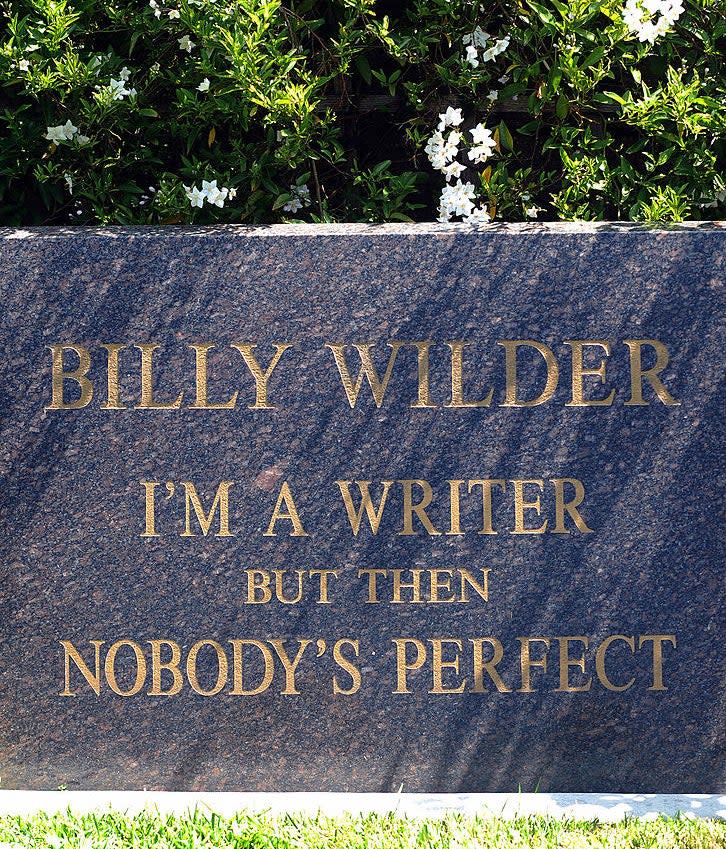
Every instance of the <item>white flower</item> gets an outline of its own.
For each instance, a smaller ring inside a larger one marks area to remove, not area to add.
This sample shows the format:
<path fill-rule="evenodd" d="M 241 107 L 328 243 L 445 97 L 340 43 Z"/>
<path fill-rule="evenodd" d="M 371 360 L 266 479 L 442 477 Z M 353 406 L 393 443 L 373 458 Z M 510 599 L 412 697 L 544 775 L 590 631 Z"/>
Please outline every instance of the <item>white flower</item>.
<path fill-rule="evenodd" d="M 67 172 L 63 174 L 70 195 L 74 194 L 73 193 L 73 182 L 71 174 Z"/>
<path fill-rule="evenodd" d="M 231 201 L 232 200 L 236 197 L 238 191 L 234 188 L 230 188 L 228 191 L 228 197 Z"/>
<path fill-rule="evenodd" d="M 439 115 L 440 124 L 439 127 L 442 130 L 450 126 L 458 126 L 463 122 L 462 110 L 448 107 L 445 112 Z"/>
<path fill-rule="evenodd" d="M 210 82 L 209 79 L 205 77 L 203 81 L 197 86 L 197 89 L 201 92 L 207 92 L 210 86 Z"/>
<path fill-rule="evenodd" d="M 491 37 L 490 35 L 482 30 L 478 25 L 472 33 L 466 34 L 462 38 L 462 45 L 473 45 L 477 47 L 485 47 L 487 42 Z"/>
<path fill-rule="evenodd" d="M 179 46 L 180 50 L 183 50 L 191 54 L 192 49 L 196 46 L 194 42 L 193 43 L 188 35 L 184 35 L 184 36 L 178 39 Z"/>
<path fill-rule="evenodd" d="M 510 36 L 506 36 L 503 38 L 498 40 L 484 51 L 482 55 L 482 61 L 487 62 L 492 60 L 502 53 L 506 51 L 509 46 L 510 40 Z"/>
<path fill-rule="evenodd" d="M 186 195 L 190 202 L 192 207 L 197 207 L 201 208 L 203 205 L 206 197 L 206 193 L 195 186 L 191 187 L 183 186 Z"/>
<path fill-rule="evenodd" d="M 498 82 L 503 85 L 507 83 L 509 80 L 509 76 L 505 74 L 505 75 L 502 76 L 498 78 Z"/>
<path fill-rule="evenodd" d="M 300 199 L 296 197 L 293 197 L 282 206 L 283 211 L 290 212 L 294 213 L 301 209 L 303 205 Z"/>
<path fill-rule="evenodd" d="M 53 142 L 68 140 L 72 140 L 74 136 L 78 131 L 78 128 L 74 126 L 69 119 L 65 124 L 52 127 L 48 126 L 47 128 L 47 132 L 44 138 Z"/>
<path fill-rule="evenodd" d="M 29 70 L 30 66 L 30 62 L 26 59 L 21 59 L 18 63 L 18 67 L 20 71 L 26 72 Z"/>
<path fill-rule="evenodd" d="M 472 183 L 462 183 L 460 179 L 455 184 L 445 186 L 442 190 L 440 198 L 439 215 L 439 221 L 449 221 L 452 215 L 459 215 L 466 216 L 470 215 L 474 207 L 472 200 L 475 196 L 475 190 Z"/>
<path fill-rule="evenodd" d="M 458 179 L 465 170 L 466 167 L 455 161 L 439 169 L 442 170 L 447 180 L 454 179 Z"/>
<path fill-rule="evenodd" d="M 110 79 L 109 88 L 113 100 L 123 100 L 124 96 L 130 93 L 126 88 L 124 81 L 120 79 L 118 80 Z"/>
<path fill-rule="evenodd" d="M 228 188 L 217 188 L 217 179 L 210 181 L 202 181 L 202 192 L 209 203 L 220 207 L 224 207 L 224 201 L 228 194 Z"/>
<path fill-rule="evenodd" d="M 491 219 L 487 210 L 477 207 L 472 210 L 470 214 L 463 219 L 464 223 L 469 224 L 484 224 L 489 223 Z"/>
<path fill-rule="evenodd" d="M 130 71 L 128 67 L 124 66 L 119 73 L 119 79 L 125 82 L 129 80 L 130 76 Z"/>
<path fill-rule="evenodd" d="M 459 146 L 462 136 L 456 131 L 451 131 L 442 148 L 442 155 L 445 161 L 448 162 L 452 161 L 458 154 Z"/>
<path fill-rule="evenodd" d="M 541 208 L 538 207 L 534 205 L 525 209 L 525 213 L 527 217 L 532 219 L 536 219 Z"/>
<path fill-rule="evenodd" d="M 653 44 L 659 36 L 664 35 L 676 22 L 684 10 L 681 0 L 626 0 L 622 13 L 622 18 L 629 31 L 636 35 L 641 43 L 647 41 Z"/>
<path fill-rule="evenodd" d="M 75 137 L 76 142 L 80 145 L 84 145 L 90 142 L 90 137 L 80 134 Z"/>
<path fill-rule="evenodd" d="M 470 149 L 467 154 L 470 161 L 477 164 L 485 162 L 490 157 L 492 152 L 491 149 L 483 145 L 475 146 Z"/>
<path fill-rule="evenodd" d="M 492 136 L 491 130 L 487 129 L 483 123 L 479 123 L 469 131 L 472 137 L 472 141 L 476 144 L 486 143 Z"/>
<path fill-rule="evenodd" d="M 493 154 L 496 149 L 496 143 L 492 135 L 492 132 L 481 123 L 480 123 L 470 130 L 474 146 L 468 153 L 469 159 L 473 162 L 483 162 Z"/>
<path fill-rule="evenodd" d="M 487 99 L 488 99 L 492 102 L 496 101 L 498 98 L 498 91 L 496 90 L 491 90 L 487 95 Z"/>
<path fill-rule="evenodd" d="M 285 212 L 296 212 L 304 206 L 309 206 L 311 202 L 310 199 L 310 192 L 307 183 L 299 186 L 295 185 L 290 186 L 291 199 L 282 207 Z"/>
<path fill-rule="evenodd" d="M 435 156 L 440 155 L 444 142 L 442 131 L 436 130 L 429 139 L 424 149 L 425 152 L 430 160 Z"/>
<path fill-rule="evenodd" d="M 161 15 L 161 10 L 157 1 L 158 0 L 149 0 L 149 5 L 154 11 L 154 15 L 159 19 Z"/>
<path fill-rule="evenodd" d="M 283 211 L 290 212 L 294 213 L 295 212 L 302 208 L 303 205 L 300 199 L 296 197 L 293 197 L 282 206 Z"/>
<path fill-rule="evenodd" d="M 178 10 L 172 9 L 168 11 L 168 15 L 169 19 L 179 19 L 180 17 L 180 13 Z"/>
<path fill-rule="evenodd" d="M 466 47 L 465 56 L 465 60 L 474 68 L 479 67 L 478 53 L 477 48 L 471 45 Z"/>

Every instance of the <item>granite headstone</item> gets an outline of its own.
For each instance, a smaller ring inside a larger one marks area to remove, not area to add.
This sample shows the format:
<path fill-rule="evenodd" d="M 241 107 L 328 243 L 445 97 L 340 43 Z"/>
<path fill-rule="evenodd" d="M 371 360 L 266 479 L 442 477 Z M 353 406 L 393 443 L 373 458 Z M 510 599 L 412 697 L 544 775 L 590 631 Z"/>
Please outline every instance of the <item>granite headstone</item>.
<path fill-rule="evenodd" d="M 0 781 L 3 788 L 210 790 L 719 792 L 724 790 L 724 587 L 720 533 L 724 338 L 721 308 L 726 230 L 716 224 L 662 229 L 609 225 L 463 227 L 423 226 L 0 231 L 1 455 Z"/>

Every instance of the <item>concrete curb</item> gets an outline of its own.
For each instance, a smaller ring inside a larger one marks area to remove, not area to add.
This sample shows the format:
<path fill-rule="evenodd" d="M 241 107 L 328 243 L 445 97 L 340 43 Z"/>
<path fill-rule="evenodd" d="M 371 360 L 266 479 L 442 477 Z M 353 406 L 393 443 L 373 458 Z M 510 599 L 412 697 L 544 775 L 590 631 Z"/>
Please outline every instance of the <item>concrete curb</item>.
<path fill-rule="evenodd" d="M 64 791 L 8 791 L 0 791 L 0 816 L 62 812 L 69 809 L 78 814 L 109 809 L 132 814 L 145 810 L 179 814 L 197 809 L 212 811 L 224 816 L 233 816 L 237 811 L 268 812 L 273 815 L 294 812 L 333 815 L 349 812 L 362 814 L 395 812 L 413 818 L 437 818 L 451 812 L 474 816 L 513 818 L 518 815 L 546 815 L 561 819 L 619 821 L 627 817 L 653 819 L 660 815 L 726 819 L 726 795 L 706 794 L 602 794 L 590 793 L 546 794 L 480 794 L 292 793 L 224 793 Z"/>

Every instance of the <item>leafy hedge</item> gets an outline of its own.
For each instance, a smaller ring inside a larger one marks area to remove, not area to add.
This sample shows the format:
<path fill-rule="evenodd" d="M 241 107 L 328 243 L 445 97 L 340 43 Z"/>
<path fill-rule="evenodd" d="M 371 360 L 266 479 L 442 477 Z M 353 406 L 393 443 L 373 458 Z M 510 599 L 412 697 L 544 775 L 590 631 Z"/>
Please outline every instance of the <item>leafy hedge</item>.
<path fill-rule="evenodd" d="M 599 219 L 670 220 L 723 218 L 726 210 L 726 8 L 723 0 L 405 0 L 137 0 L 0 0 L 0 224 L 178 223 L 313 221 Z"/>

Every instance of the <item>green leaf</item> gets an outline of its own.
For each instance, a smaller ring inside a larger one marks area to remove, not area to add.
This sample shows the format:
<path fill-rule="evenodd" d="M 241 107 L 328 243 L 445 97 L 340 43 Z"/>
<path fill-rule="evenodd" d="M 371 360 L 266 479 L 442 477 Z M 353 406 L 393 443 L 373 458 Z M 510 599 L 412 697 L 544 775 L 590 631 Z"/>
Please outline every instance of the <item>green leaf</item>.
<path fill-rule="evenodd" d="M 287 202 L 291 200 L 291 195 L 288 193 L 283 193 L 276 198 L 271 209 L 276 210 L 284 206 Z"/>
<path fill-rule="evenodd" d="M 499 131 L 499 140 L 501 145 L 509 151 L 513 151 L 514 148 L 512 135 L 504 122 L 500 122 L 498 129 Z"/>
<path fill-rule="evenodd" d="M 606 51 L 604 47 L 598 47 L 591 52 L 586 58 L 581 66 L 583 69 L 591 66 L 595 64 L 601 60 L 605 54 Z"/>
<path fill-rule="evenodd" d="M 569 109 L 569 103 L 567 98 L 564 93 L 558 97 L 555 108 L 556 117 L 562 120 L 567 116 Z"/>
<path fill-rule="evenodd" d="M 357 69 L 366 84 L 370 85 L 372 80 L 372 72 L 367 58 L 363 55 L 357 55 L 354 60 Z"/>
<path fill-rule="evenodd" d="M 550 11 L 531 0 L 529 0 L 528 4 L 537 14 L 544 23 L 554 26 L 558 23 Z"/>

